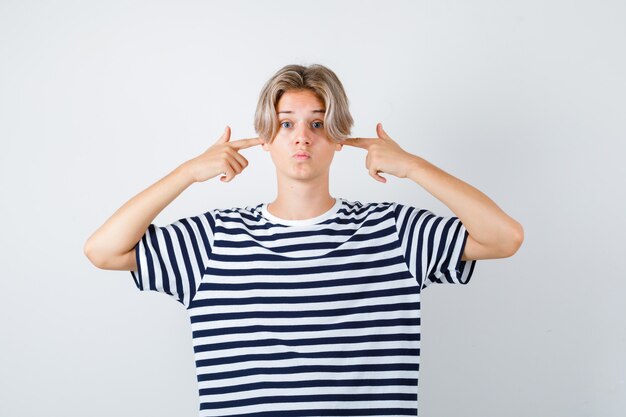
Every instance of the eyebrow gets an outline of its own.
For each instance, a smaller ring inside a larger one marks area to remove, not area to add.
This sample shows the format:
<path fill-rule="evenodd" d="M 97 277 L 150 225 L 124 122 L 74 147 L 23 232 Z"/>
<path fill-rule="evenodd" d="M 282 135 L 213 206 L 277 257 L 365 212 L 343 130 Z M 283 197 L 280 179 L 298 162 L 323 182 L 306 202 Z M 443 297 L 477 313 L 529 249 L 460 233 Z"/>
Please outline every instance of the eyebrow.
<path fill-rule="evenodd" d="M 319 109 L 317 110 L 313 110 L 312 113 L 325 113 L 325 109 Z M 280 111 L 276 114 L 285 113 L 295 113 L 292 111 L 284 110 L 286 111 Z"/>

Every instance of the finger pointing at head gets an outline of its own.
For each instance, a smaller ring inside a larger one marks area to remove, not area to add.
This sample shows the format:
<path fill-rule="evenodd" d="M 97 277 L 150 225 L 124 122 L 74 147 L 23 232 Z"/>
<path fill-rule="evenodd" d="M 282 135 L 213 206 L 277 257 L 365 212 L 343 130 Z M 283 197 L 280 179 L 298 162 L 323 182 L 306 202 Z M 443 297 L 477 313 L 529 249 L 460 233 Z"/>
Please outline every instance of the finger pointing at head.
<path fill-rule="evenodd" d="M 263 142 L 261 138 L 255 137 L 257 138 L 253 138 L 241 139 L 231 142 L 231 144 L 233 148 L 238 150 L 248 148 L 253 146 L 262 144 Z"/>
<path fill-rule="evenodd" d="M 346 138 L 348 139 L 344 139 L 341 143 L 344 145 L 352 146 L 357 147 L 364 149 L 368 149 L 368 147 L 372 144 L 371 139 L 365 138 Z"/>

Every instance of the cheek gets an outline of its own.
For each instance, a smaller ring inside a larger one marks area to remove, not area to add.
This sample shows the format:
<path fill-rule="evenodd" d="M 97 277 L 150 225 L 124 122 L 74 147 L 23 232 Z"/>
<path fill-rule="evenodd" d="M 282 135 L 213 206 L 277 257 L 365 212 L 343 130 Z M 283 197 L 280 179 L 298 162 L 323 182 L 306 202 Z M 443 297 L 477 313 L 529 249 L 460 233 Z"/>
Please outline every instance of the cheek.
<path fill-rule="evenodd" d="M 276 138 L 271 146 L 267 148 L 269 152 L 271 157 L 275 164 L 279 164 L 281 163 L 290 157 L 289 150 L 285 147 L 276 142 Z"/>

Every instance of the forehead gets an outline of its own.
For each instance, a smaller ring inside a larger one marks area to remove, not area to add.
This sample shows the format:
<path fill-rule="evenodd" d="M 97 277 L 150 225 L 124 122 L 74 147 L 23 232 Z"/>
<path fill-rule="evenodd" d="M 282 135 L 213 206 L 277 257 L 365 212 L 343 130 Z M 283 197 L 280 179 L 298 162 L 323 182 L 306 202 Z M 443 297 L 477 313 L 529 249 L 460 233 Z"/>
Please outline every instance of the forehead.
<path fill-rule="evenodd" d="M 296 91 L 287 91 L 282 95 L 277 104 L 277 112 L 286 111 L 291 111 L 293 112 L 299 110 L 324 110 L 324 103 L 315 93 L 309 90 L 300 90 Z"/>

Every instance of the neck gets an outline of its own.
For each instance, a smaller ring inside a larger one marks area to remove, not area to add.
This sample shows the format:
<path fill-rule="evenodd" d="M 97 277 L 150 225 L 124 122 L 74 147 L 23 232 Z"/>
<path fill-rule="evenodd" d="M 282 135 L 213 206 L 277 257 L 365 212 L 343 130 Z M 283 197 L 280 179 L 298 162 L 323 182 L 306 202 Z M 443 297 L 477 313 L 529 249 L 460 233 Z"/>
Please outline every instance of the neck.
<path fill-rule="evenodd" d="M 278 194 L 275 200 L 269 204 L 267 208 L 270 213 L 277 217 L 287 220 L 304 220 L 316 217 L 324 213 L 332 208 L 336 201 L 329 192 L 328 176 L 325 181 L 319 181 L 315 183 L 307 183 L 295 180 L 278 180 Z"/>

